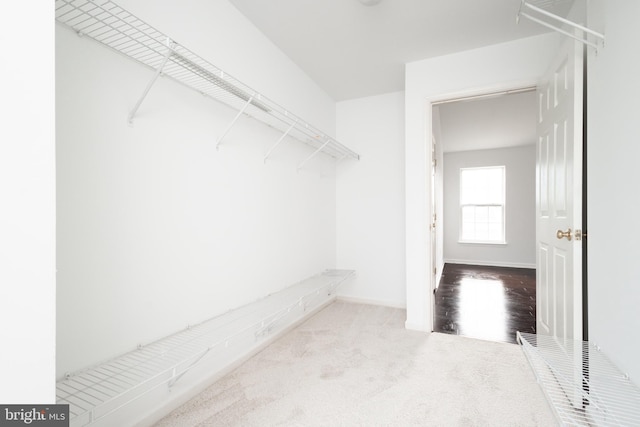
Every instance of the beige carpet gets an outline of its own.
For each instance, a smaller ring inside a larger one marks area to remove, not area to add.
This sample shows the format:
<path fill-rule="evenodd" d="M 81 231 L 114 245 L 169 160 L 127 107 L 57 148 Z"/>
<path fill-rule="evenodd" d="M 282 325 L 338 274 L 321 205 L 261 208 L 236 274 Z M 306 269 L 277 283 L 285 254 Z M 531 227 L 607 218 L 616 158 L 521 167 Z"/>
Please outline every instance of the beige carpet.
<path fill-rule="evenodd" d="M 404 330 L 405 310 L 375 306 L 337 302 L 323 310 L 156 424 L 163 427 L 216 426 L 550 426 L 556 423 L 519 346 L 512 344 L 490 342 L 437 333 L 429 334 Z"/>

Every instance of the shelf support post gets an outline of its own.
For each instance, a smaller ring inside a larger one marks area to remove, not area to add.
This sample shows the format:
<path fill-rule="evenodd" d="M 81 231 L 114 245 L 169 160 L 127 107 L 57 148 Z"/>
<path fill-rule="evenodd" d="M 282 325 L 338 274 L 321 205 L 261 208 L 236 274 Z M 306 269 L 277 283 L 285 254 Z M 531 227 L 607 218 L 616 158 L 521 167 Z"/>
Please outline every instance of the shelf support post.
<path fill-rule="evenodd" d="M 216 145 L 216 150 L 218 149 L 222 141 L 226 136 L 231 129 L 239 118 L 244 112 L 246 109 L 251 103 L 253 99 L 253 96 L 251 96 L 244 105 L 231 122 L 227 127 L 220 137 L 218 139 Z"/>
<path fill-rule="evenodd" d="M 297 123 L 295 122 L 291 124 L 291 125 L 285 132 L 278 140 L 268 151 L 265 156 L 263 162 L 267 163 L 266 162 L 268 158 L 272 152 L 284 139 L 294 127 Z"/>
<path fill-rule="evenodd" d="M 310 160 L 314 157 L 328 145 L 331 141 L 331 139 L 327 139 L 327 141 L 315 151 L 307 158 L 299 164 L 298 168 L 297 169 L 298 171 Z"/>
<path fill-rule="evenodd" d="M 173 51 L 171 46 L 171 42 L 169 38 L 167 38 L 167 50 L 161 64 L 150 81 L 136 104 L 129 114 L 128 119 L 129 124 L 133 124 L 133 119 L 139 108 L 149 92 L 151 88 L 161 74 L 165 66 Z"/>

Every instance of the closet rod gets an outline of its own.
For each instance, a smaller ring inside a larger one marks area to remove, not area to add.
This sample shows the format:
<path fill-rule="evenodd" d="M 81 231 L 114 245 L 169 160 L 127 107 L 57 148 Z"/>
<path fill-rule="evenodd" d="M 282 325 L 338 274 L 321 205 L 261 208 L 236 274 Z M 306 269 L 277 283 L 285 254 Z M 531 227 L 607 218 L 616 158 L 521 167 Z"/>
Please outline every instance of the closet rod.
<path fill-rule="evenodd" d="M 559 28 L 551 24 L 545 22 L 540 19 L 536 18 L 525 12 L 521 12 L 520 15 L 525 17 L 528 19 L 541 25 L 554 30 L 569 37 L 581 42 L 597 50 L 598 46 L 594 43 L 587 40 L 579 37 L 565 30 Z"/>
<path fill-rule="evenodd" d="M 561 17 L 529 3 L 523 0 L 521 4 L 532 10 L 568 25 L 593 35 L 602 40 L 606 37 L 602 34 L 586 27 L 569 20 Z"/>
<path fill-rule="evenodd" d="M 438 101 L 432 102 L 432 106 L 442 105 L 455 102 L 470 101 L 492 98 L 501 96 L 505 95 L 523 93 L 529 92 L 536 91 L 536 86 L 525 87 L 525 88 L 493 92 L 482 94 L 466 96 L 459 97 L 446 99 Z"/>
<path fill-rule="evenodd" d="M 525 0 L 521 0 L 521 4 L 516 18 L 516 22 L 519 23 L 521 16 L 550 29 L 574 39 L 588 46 L 593 48 L 597 51 L 599 47 L 597 43 L 590 41 L 588 35 L 593 35 L 597 40 L 601 40 L 604 44 L 605 35 L 570 20 L 562 17 L 529 3 Z M 551 23 L 547 22 L 524 11 L 523 8 L 527 8 L 534 12 L 535 12 L 566 25 L 583 32 L 583 37 L 578 36 Z"/>

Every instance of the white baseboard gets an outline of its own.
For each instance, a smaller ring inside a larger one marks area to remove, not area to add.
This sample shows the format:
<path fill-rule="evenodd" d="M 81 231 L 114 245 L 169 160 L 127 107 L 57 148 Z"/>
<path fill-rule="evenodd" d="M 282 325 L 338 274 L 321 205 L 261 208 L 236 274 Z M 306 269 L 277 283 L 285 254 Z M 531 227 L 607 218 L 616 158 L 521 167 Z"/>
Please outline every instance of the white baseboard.
<path fill-rule="evenodd" d="M 373 305 L 389 307 L 391 308 L 406 309 L 406 303 L 398 303 L 387 301 L 374 299 L 364 298 L 349 296 L 343 296 L 339 295 L 337 298 L 338 301 L 354 303 L 361 304 Z"/>
<path fill-rule="evenodd" d="M 406 323 L 405 321 L 405 328 L 408 330 L 431 333 L 432 332 L 426 325 L 422 324 L 412 323 L 407 321 Z"/>
<path fill-rule="evenodd" d="M 515 268 L 519 268 L 536 269 L 536 264 L 507 262 L 491 261 L 464 260 L 452 259 L 447 259 L 443 262 L 446 264 L 463 264 L 467 265 L 488 266 L 500 267 Z"/>

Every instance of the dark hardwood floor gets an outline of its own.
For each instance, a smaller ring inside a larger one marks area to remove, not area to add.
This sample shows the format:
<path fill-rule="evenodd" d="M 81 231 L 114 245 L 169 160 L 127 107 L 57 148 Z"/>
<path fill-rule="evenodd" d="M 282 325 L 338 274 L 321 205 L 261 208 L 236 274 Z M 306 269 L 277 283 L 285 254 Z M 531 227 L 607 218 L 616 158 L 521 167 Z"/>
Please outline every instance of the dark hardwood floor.
<path fill-rule="evenodd" d="M 435 296 L 434 331 L 502 342 L 516 343 L 516 331 L 535 333 L 536 321 L 535 269 L 495 267 L 454 264 L 445 264 L 442 277 Z"/>

